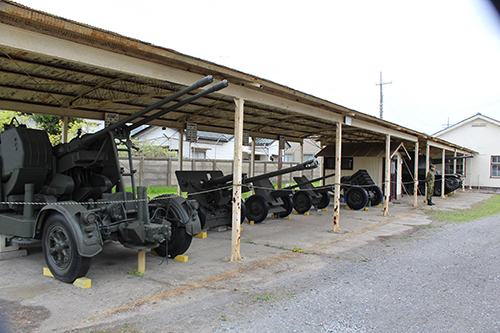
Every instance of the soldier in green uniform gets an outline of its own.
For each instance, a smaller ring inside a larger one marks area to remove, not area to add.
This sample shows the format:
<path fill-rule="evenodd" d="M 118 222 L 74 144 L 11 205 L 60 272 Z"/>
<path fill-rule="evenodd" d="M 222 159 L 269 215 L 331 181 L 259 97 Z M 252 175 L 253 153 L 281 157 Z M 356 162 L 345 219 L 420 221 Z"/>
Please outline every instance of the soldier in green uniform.
<path fill-rule="evenodd" d="M 435 205 L 432 201 L 432 197 L 434 192 L 435 174 L 434 172 L 436 168 L 435 169 L 435 165 L 430 165 L 430 169 L 427 174 L 425 179 L 427 187 L 427 205 Z"/>

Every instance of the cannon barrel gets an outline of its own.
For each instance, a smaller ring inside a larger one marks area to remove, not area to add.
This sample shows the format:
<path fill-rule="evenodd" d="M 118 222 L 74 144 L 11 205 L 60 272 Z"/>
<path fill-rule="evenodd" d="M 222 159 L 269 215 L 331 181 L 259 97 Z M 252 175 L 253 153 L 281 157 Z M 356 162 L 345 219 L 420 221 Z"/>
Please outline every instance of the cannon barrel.
<path fill-rule="evenodd" d="M 252 182 L 272 177 L 289 173 L 296 171 L 298 171 L 317 168 L 319 165 L 318 161 L 314 159 L 310 160 L 292 167 L 287 168 L 256 176 L 244 179 L 244 183 L 252 183 Z"/>
<path fill-rule="evenodd" d="M 291 172 L 303 170 L 316 168 L 319 164 L 317 160 L 313 159 L 310 160 L 292 167 L 287 168 L 256 176 L 248 178 L 243 177 L 243 183 L 246 184 L 263 179 L 274 177 L 274 176 L 286 174 Z M 233 173 L 222 177 L 214 178 L 203 183 L 203 188 L 207 189 L 216 186 L 224 184 L 233 180 Z"/>
<path fill-rule="evenodd" d="M 110 132 L 122 127 L 127 123 L 129 123 L 151 111 L 188 93 L 191 91 L 204 86 L 214 81 L 212 76 L 207 76 L 192 85 L 157 102 L 107 127 L 95 133 L 91 134 L 84 135 L 80 141 L 80 145 L 87 146 L 98 140 L 106 135 Z M 179 107 L 183 105 L 177 106 Z"/>
<path fill-rule="evenodd" d="M 225 176 L 211 179 L 203 183 L 202 186 L 205 189 L 207 189 L 215 187 L 219 185 L 225 184 L 229 182 L 232 182 L 233 178 L 233 174 L 230 174 Z"/>
<path fill-rule="evenodd" d="M 151 121 L 160 117 L 171 111 L 202 97 L 208 94 L 222 89 L 228 86 L 228 80 L 224 80 L 197 94 L 183 100 L 169 107 L 163 109 L 158 112 L 139 121 L 127 127 L 131 130 L 136 128 Z"/>

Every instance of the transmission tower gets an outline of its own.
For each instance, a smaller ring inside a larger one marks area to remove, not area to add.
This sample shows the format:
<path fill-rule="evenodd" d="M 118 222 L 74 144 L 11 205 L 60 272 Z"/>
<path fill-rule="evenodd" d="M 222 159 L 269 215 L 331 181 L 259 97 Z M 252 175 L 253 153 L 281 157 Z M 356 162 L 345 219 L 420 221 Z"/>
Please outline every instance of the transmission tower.
<path fill-rule="evenodd" d="M 383 82 L 382 79 L 382 72 L 380 72 L 380 83 L 375 85 L 380 86 L 380 119 L 383 119 L 383 85 L 387 84 L 391 84 L 393 82 Z"/>

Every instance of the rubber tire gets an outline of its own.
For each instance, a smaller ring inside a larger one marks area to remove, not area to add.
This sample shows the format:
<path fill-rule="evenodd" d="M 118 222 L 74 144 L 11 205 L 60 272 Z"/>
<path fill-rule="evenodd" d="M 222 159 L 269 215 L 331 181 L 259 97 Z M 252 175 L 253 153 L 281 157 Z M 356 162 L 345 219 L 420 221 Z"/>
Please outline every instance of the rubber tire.
<path fill-rule="evenodd" d="M 317 209 L 323 209 L 329 206 L 331 201 L 331 198 L 329 193 L 327 192 L 323 192 L 321 193 L 322 197 L 320 201 L 316 206 Z"/>
<path fill-rule="evenodd" d="M 249 221 L 254 221 L 255 223 L 259 223 L 263 221 L 267 216 L 269 212 L 269 206 L 266 200 L 262 196 L 258 195 L 252 195 L 245 201 L 246 209 L 246 216 Z"/>
<path fill-rule="evenodd" d="M 460 183 L 458 179 L 454 178 L 446 178 L 445 181 L 445 188 L 446 190 L 451 192 L 455 190 L 459 187 L 459 183 Z"/>
<path fill-rule="evenodd" d="M 369 197 L 367 191 L 363 188 L 355 186 L 353 186 L 346 192 L 345 197 L 346 203 L 349 207 L 350 208 L 354 210 L 358 210 L 364 208 L 368 203 Z"/>
<path fill-rule="evenodd" d="M 282 196 L 284 197 L 279 197 L 282 199 L 283 203 L 282 207 L 287 211 L 283 212 L 279 212 L 275 214 L 275 217 L 278 218 L 284 218 L 288 216 L 292 213 L 294 207 L 292 199 L 290 196 Z"/>
<path fill-rule="evenodd" d="M 301 191 L 297 191 L 293 196 L 294 209 L 300 214 L 303 214 L 311 209 L 312 205 L 312 199 L 308 192 Z"/>
<path fill-rule="evenodd" d="M 244 222 L 247 217 L 246 212 L 246 206 L 244 201 L 242 199 L 241 204 L 241 209 L 240 224 Z M 232 228 L 232 221 L 228 223 L 225 225 L 231 228 Z M 229 205 L 228 208 L 232 213 L 232 205 Z"/>
<path fill-rule="evenodd" d="M 380 204 L 383 200 L 384 199 L 384 195 L 380 187 L 378 186 L 373 186 L 370 190 L 373 192 L 374 196 L 370 203 L 372 206 L 376 206 Z"/>
<path fill-rule="evenodd" d="M 168 256 L 169 257 L 175 258 L 175 256 L 182 254 L 186 252 L 190 246 L 192 241 L 192 236 L 188 234 L 184 226 L 180 226 L 175 223 L 171 223 L 171 228 L 172 234 L 170 238 L 167 243 L 168 245 L 168 249 L 165 248 L 165 242 L 160 243 L 158 247 L 154 248 L 154 250 L 158 256 L 164 257 Z M 166 218 L 168 221 L 172 221 L 179 220 L 179 217 L 174 215 L 176 210 L 168 210 Z M 198 216 L 200 216 L 200 211 L 198 208 Z M 198 207 L 202 207 L 201 205 Z"/>
<path fill-rule="evenodd" d="M 438 183 L 435 184 L 433 196 L 441 196 L 441 186 L 440 181 L 438 185 Z M 437 185 L 439 186 L 436 186 Z"/>
<path fill-rule="evenodd" d="M 85 276 L 90 268 L 91 258 L 81 256 L 78 251 L 75 235 L 69 223 L 63 215 L 56 213 L 49 216 L 43 228 L 42 245 L 44 255 L 47 266 L 55 278 L 63 282 L 72 283 L 78 278 Z"/>
<path fill-rule="evenodd" d="M 201 229 L 203 230 L 205 226 L 206 222 L 206 213 L 205 208 L 200 204 L 202 203 L 198 202 L 199 207 L 198 208 L 198 216 L 200 221 Z"/>

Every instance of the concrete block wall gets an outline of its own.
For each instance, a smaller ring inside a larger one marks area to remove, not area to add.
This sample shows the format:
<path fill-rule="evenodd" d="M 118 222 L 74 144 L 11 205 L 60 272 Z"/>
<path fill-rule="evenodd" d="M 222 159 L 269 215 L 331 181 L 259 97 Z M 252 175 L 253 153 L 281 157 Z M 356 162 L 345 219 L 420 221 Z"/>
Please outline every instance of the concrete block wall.
<path fill-rule="evenodd" d="M 135 158 L 133 162 L 135 173 L 134 178 L 136 186 L 158 186 L 177 187 L 177 180 L 175 176 L 175 171 L 180 169 L 178 158 L 160 159 L 145 159 Z M 233 160 L 187 159 L 183 159 L 183 170 L 221 170 L 225 176 L 233 172 Z M 255 161 L 255 175 L 272 172 L 278 170 L 278 163 L 269 161 Z M 300 171 L 282 175 L 282 182 L 284 187 L 288 183 L 294 182 L 292 177 L 300 175 Z M 321 168 L 309 170 L 304 170 L 303 174 L 310 179 L 320 177 Z M 129 166 L 127 158 L 120 158 L 120 166 L 124 169 L 125 173 L 129 173 Z M 243 173 L 250 174 L 250 161 L 246 159 L 243 163 Z M 297 165 L 297 163 L 289 163 L 283 162 L 282 169 Z M 130 177 L 124 177 L 125 186 L 131 186 Z M 276 183 L 278 177 L 272 177 L 271 182 Z"/>

